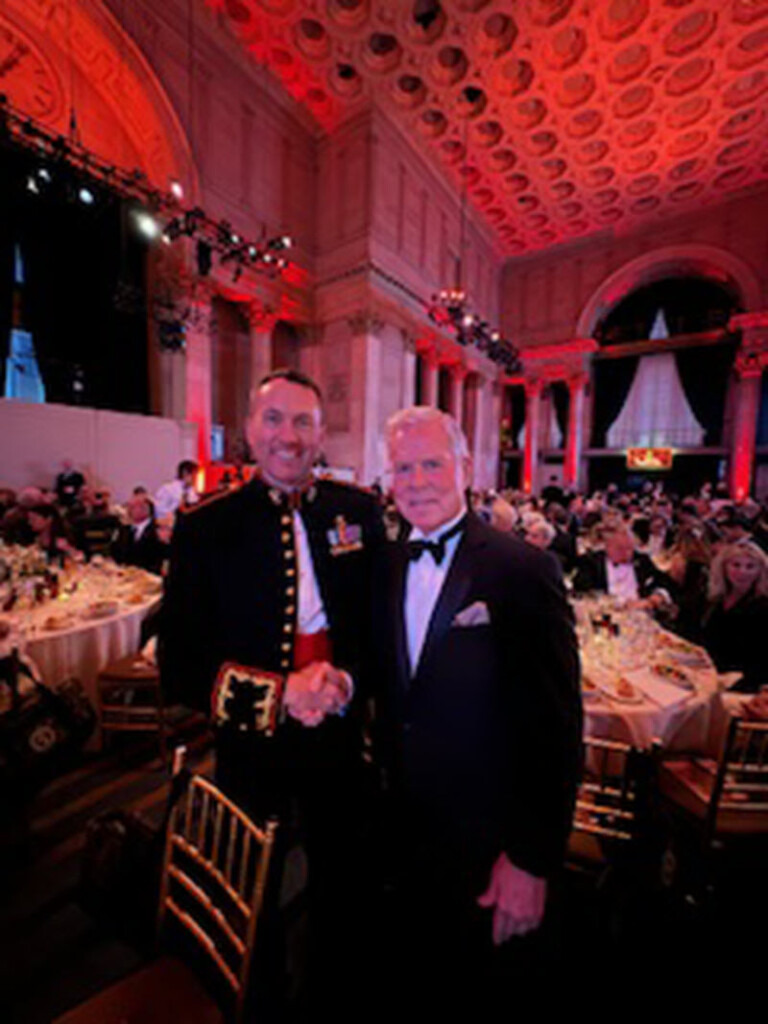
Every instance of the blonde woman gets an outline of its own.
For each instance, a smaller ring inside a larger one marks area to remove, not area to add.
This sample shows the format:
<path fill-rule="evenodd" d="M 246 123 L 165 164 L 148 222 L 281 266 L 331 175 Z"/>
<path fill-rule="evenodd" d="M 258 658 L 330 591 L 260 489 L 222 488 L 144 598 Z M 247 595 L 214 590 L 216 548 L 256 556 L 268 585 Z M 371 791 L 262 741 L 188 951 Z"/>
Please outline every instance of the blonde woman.
<path fill-rule="evenodd" d="M 756 692 L 768 681 L 768 556 L 754 543 L 746 540 L 722 547 L 711 566 L 709 588 L 709 604 L 702 623 L 702 638 L 719 671 L 742 671 L 743 679 L 733 688 L 743 692 Z"/>

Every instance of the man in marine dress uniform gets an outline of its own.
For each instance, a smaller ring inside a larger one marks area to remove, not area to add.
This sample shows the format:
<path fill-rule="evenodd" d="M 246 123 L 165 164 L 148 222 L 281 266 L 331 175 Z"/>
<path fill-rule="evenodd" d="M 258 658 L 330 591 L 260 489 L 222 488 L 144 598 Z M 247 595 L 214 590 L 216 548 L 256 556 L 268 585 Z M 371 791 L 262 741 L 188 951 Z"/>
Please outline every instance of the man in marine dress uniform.
<path fill-rule="evenodd" d="M 370 675 L 373 590 L 385 537 L 376 498 L 358 488 L 328 480 L 315 480 L 311 471 L 323 440 L 321 396 L 315 383 L 296 371 L 275 371 L 254 388 L 246 433 L 260 470 L 249 484 L 182 513 L 174 533 L 159 650 L 163 683 L 171 697 L 210 712 L 215 732 L 217 783 L 257 820 L 274 813 L 280 820 L 283 839 L 295 809 L 309 864 L 309 890 L 315 894 L 316 919 L 342 918 L 343 894 L 351 887 L 352 829 L 365 784 L 361 724 Z"/>

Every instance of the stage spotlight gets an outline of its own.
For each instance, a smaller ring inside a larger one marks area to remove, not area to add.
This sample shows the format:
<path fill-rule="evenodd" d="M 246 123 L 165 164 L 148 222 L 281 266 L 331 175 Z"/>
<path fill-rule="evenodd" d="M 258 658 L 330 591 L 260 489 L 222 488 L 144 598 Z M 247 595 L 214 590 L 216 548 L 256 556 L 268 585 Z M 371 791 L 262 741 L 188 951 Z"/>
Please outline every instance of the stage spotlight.
<path fill-rule="evenodd" d="M 237 245 L 239 244 L 241 240 L 239 235 L 235 234 L 231 234 L 231 240 L 232 244 Z"/>
<path fill-rule="evenodd" d="M 172 179 L 170 183 L 170 190 L 172 194 L 176 199 L 180 200 L 183 198 L 184 192 L 183 188 L 180 182 L 176 179 Z"/>
<path fill-rule="evenodd" d="M 40 194 L 40 189 L 36 180 L 35 177 L 30 175 L 27 179 L 26 186 L 27 190 L 31 193 L 36 194 Z"/>
<path fill-rule="evenodd" d="M 90 206 L 94 204 L 95 200 L 94 194 L 87 186 L 82 186 L 78 192 L 78 200 L 85 205 Z"/>
<path fill-rule="evenodd" d="M 280 240 L 283 248 L 289 248 L 292 246 L 293 242 L 291 237 L 287 235 L 283 235 Z"/>
<path fill-rule="evenodd" d="M 255 246 L 251 245 L 248 249 L 248 255 L 251 260 L 255 260 L 258 255 L 258 251 Z"/>
<path fill-rule="evenodd" d="M 52 180 L 51 172 L 44 166 L 38 168 L 36 173 L 38 178 L 42 181 L 49 185 Z"/>
<path fill-rule="evenodd" d="M 462 320 L 462 325 L 466 328 L 473 326 L 474 320 L 473 316 L 470 314 L 465 314 Z"/>
<path fill-rule="evenodd" d="M 155 219 L 151 214 L 144 210 L 137 210 L 134 214 L 135 223 L 140 233 L 148 239 L 153 240 L 157 238 L 160 234 L 160 228 Z"/>
<path fill-rule="evenodd" d="M 266 265 L 272 263 L 274 258 L 271 253 L 267 252 L 263 255 L 263 261 Z"/>

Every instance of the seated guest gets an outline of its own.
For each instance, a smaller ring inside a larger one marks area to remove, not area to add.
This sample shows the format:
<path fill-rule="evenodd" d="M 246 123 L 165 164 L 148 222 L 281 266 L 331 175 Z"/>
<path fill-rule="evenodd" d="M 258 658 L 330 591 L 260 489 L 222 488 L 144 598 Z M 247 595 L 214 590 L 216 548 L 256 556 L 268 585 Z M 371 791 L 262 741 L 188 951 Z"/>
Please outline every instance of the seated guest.
<path fill-rule="evenodd" d="M 669 551 L 666 570 L 677 586 L 676 603 L 678 610 L 674 623 L 675 632 L 696 641 L 700 634 L 700 626 L 707 604 L 709 569 L 712 555 L 708 539 L 703 528 L 680 530 L 675 544 Z"/>
<path fill-rule="evenodd" d="M 152 573 L 160 573 L 164 561 L 168 552 L 168 545 L 162 541 L 158 535 L 152 504 L 148 497 L 134 494 L 127 503 L 126 508 L 128 523 L 120 526 L 117 537 L 112 546 L 111 553 L 115 561 L 122 564 L 138 566 Z"/>
<path fill-rule="evenodd" d="M 496 496 L 491 503 L 490 508 L 490 525 L 501 532 L 514 533 L 518 520 L 518 515 L 516 509 L 510 503 L 500 496 Z"/>
<path fill-rule="evenodd" d="M 564 507 L 557 503 L 551 503 L 546 509 L 546 516 L 555 529 L 555 535 L 549 546 L 549 550 L 559 558 L 564 572 L 569 574 L 576 565 L 577 555 L 576 535 L 570 528 L 570 516 Z"/>
<path fill-rule="evenodd" d="M 716 521 L 726 545 L 730 545 L 743 541 L 748 541 L 752 539 L 751 524 L 745 515 L 734 507 L 730 506 L 723 509 L 717 517 Z"/>
<path fill-rule="evenodd" d="M 59 512 L 53 505 L 43 504 L 27 509 L 26 518 L 33 537 L 32 543 L 43 549 L 49 558 L 61 557 L 65 556 L 76 557 L 79 553 L 75 547 L 71 532 Z"/>
<path fill-rule="evenodd" d="M 543 550 L 548 550 L 556 535 L 556 529 L 543 516 L 539 515 L 534 516 L 532 515 L 526 519 L 524 530 L 524 536 L 526 541 L 533 546 Z"/>
<path fill-rule="evenodd" d="M 702 621 L 702 641 L 720 672 L 741 671 L 744 677 L 733 689 L 743 692 L 756 692 L 768 679 L 768 558 L 756 544 L 744 541 L 723 547 L 712 563 L 709 587 L 710 603 Z"/>
<path fill-rule="evenodd" d="M 103 488 L 86 495 L 86 511 L 75 519 L 73 523 L 79 547 L 89 559 L 96 555 L 109 556 L 120 525 L 119 517 L 112 508 L 109 491 Z"/>
<path fill-rule="evenodd" d="M 178 465 L 176 479 L 160 486 L 155 496 L 155 509 L 157 517 L 162 518 L 175 514 L 180 507 L 195 504 L 199 501 L 199 496 L 195 486 L 195 478 L 198 471 L 198 464 L 191 460 L 182 460 Z"/>
<path fill-rule="evenodd" d="M 633 538 L 626 529 L 613 529 L 604 531 L 604 551 L 589 551 L 579 559 L 573 585 L 576 593 L 591 591 L 602 591 L 616 597 L 630 601 L 647 600 L 651 606 L 658 607 L 671 604 L 675 586 L 669 576 L 658 569 L 647 555 L 635 551 Z"/>

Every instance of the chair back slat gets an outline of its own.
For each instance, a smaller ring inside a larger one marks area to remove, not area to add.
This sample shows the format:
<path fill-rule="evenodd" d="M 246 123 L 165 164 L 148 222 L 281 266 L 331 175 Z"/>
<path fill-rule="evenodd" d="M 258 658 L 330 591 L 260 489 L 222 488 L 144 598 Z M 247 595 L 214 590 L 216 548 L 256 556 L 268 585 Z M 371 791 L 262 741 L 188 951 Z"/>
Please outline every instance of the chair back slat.
<path fill-rule="evenodd" d="M 236 1021 L 242 1020 L 258 921 L 262 907 L 267 876 L 277 826 L 274 820 L 261 829 L 208 780 L 196 775 L 190 782 L 183 808 L 177 805 L 170 818 L 165 852 L 158 918 L 160 930 L 170 916 L 183 931 L 191 936 L 226 982 L 234 997 Z"/>
<path fill-rule="evenodd" d="M 728 814 L 728 827 L 732 828 L 735 820 L 740 819 L 746 824 L 751 816 L 764 815 L 768 807 L 768 764 L 765 759 L 768 748 L 768 723 L 748 721 L 735 717 L 730 721 L 720 756 L 707 810 L 706 823 L 710 834 L 715 835 L 718 830 L 718 819 L 724 814 Z M 765 823 L 755 825 L 761 831 L 765 830 Z"/>
<path fill-rule="evenodd" d="M 586 737 L 585 742 L 585 767 L 577 798 L 573 826 L 574 831 L 587 833 L 599 837 L 626 842 L 631 841 L 635 836 L 637 820 L 637 776 L 633 769 L 638 755 L 634 748 L 620 742 Z"/>

